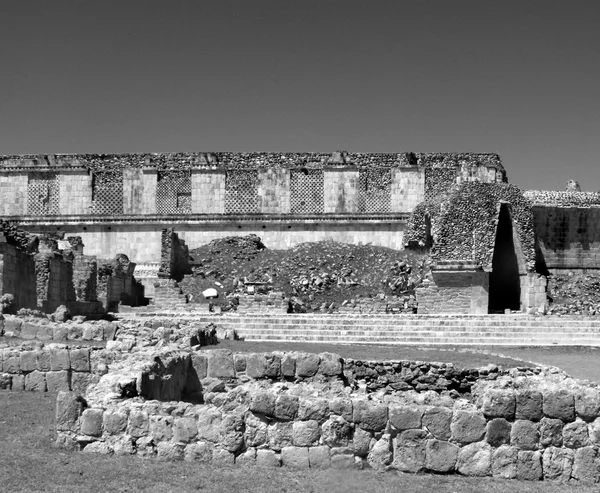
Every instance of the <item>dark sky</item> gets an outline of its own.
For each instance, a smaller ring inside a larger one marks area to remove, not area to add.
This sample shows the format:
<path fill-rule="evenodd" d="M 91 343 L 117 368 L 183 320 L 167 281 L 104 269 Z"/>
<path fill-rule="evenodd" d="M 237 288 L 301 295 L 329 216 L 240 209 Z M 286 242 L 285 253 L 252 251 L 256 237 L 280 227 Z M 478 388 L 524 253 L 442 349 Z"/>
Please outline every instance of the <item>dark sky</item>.
<path fill-rule="evenodd" d="M 74 152 L 246 151 L 331 151 L 341 149 L 358 152 L 499 152 L 512 182 L 524 188 L 563 189 L 568 178 L 578 179 L 584 190 L 600 190 L 600 3 L 596 0 L 406 1 L 300 0 L 178 1 L 155 0 L 49 1 L 5 0 L 0 3 L 0 154 Z"/>

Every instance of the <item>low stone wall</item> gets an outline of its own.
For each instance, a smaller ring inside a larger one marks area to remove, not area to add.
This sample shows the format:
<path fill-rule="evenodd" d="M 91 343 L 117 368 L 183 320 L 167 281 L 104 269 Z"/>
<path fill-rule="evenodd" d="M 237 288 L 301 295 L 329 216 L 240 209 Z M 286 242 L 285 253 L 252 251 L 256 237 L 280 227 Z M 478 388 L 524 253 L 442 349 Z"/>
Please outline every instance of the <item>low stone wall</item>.
<path fill-rule="evenodd" d="M 105 341 L 114 340 L 117 331 L 119 327 L 116 323 L 104 320 L 78 321 L 70 321 L 63 323 L 55 323 L 46 318 L 28 317 L 22 317 L 6 315 L 4 321 L 4 330 L 0 325 L 0 335 L 9 338 L 17 338 L 30 340 L 51 341 Z"/>
<path fill-rule="evenodd" d="M 189 364 L 200 381 L 192 400 L 190 382 L 184 371 L 186 355 L 179 353 L 163 353 L 151 362 L 139 358 L 129 373 L 123 365 L 119 371 L 106 373 L 97 384 L 91 385 L 84 397 L 74 392 L 60 392 L 57 401 L 57 445 L 95 453 L 128 455 L 228 465 L 234 464 L 302 468 L 369 468 L 414 473 L 422 471 L 503 478 L 597 482 L 600 477 L 600 388 L 576 382 L 555 370 L 534 377 L 516 373 L 477 382 L 471 400 L 450 393 L 381 391 L 370 394 L 350 389 L 344 381 L 346 369 L 340 357 L 328 354 L 279 353 L 244 355 L 218 350 L 193 354 Z M 290 381 L 275 382 L 285 376 Z"/>

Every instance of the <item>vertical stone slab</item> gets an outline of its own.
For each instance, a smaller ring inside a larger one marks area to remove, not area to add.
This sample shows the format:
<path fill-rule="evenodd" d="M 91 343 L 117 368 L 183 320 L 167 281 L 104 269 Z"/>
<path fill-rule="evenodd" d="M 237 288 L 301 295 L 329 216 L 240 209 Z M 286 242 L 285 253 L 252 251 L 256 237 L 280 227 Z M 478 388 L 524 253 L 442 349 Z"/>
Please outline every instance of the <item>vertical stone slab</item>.
<path fill-rule="evenodd" d="M 213 169 L 192 169 L 191 179 L 192 189 L 192 214 L 223 214 L 225 210 L 225 171 Z"/>
<path fill-rule="evenodd" d="M 82 168 L 71 169 L 66 168 L 61 170 L 58 178 L 59 186 L 59 214 L 64 215 L 77 215 L 90 214 L 92 205 L 92 189 L 91 176 L 86 169 Z"/>
<path fill-rule="evenodd" d="M 25 215 L 29 212 L 27 210 L 28 196 L 28 176 L 27 172 L 13 171 L 2 171 L 0 174 L 0 216 Z"/>
<path fill-rule="evenodd" d="M 144 167 L 142 170 L 142 180 L 143 190 L 141 204 L 140 214 L 156 214 L 156 195 L 158 174 L 156 168 L 150 167 Z"/>
<path fill-rule="evenodd" d="M 328 169 L 324 171 L 324 213 L 354 213 L 358 212 L 359 170 L 355 168 L 335 168 L 333 169 Z"/>
<path fill-rule="evenodd" d="M 139 214 L 143 213 L 144 197 L 144 174 L 142 169 L 138 168 L 125 168 L 123 171 L 123 214 Z"/>
<path fill-rule="evenodd" d="M 392 212 L 399 213 L 411 213 L 416 206 L 425 199 L 425 171 L 416 167 L 410 167 L 408 168 L 394 168 L 392 171 L 392 183 L 391 206 Z"/>
<path fill-rule="evenodd" d="M 290 212 L 290 173 L 289 169 L 281 168 L 271 168 L 267 169 L 259 169 L 258 174 L 258 211 L 262 213 L 285 214 Z"/>

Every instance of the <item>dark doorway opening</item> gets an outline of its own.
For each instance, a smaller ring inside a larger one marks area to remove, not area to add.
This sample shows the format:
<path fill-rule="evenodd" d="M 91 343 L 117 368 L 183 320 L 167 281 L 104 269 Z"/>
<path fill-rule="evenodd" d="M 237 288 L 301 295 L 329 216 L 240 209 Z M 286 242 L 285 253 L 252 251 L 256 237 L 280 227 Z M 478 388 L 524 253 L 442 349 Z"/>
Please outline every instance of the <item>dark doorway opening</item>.
<path fill-rule="evenodd" d="M 489 297 L 489 313 L 502 313 L 507 309 L 520 310 L 520 285 L 518 261 L 515 249 L 514 234 L 508 204 L 502 204 L 500 209 L 492 263 L 492 270 L 490 274 Z"/>

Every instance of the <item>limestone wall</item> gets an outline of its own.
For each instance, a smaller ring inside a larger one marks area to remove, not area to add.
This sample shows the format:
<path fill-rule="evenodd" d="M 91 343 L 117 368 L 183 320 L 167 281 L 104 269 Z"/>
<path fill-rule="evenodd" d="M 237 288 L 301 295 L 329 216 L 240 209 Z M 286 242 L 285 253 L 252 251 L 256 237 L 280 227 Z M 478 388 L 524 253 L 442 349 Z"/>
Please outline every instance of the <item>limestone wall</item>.
<path fill-rule="evenodd" d="M 0 243 L 0 296 L 7 294 L 11 294 L 14 296 L 15 306 L 19 308 L 35 308 L 37 304 L 36 297 L 36 283 L 35 264 L 32 257 L 19 250 L 15 246 L 5 243 Z"/>

